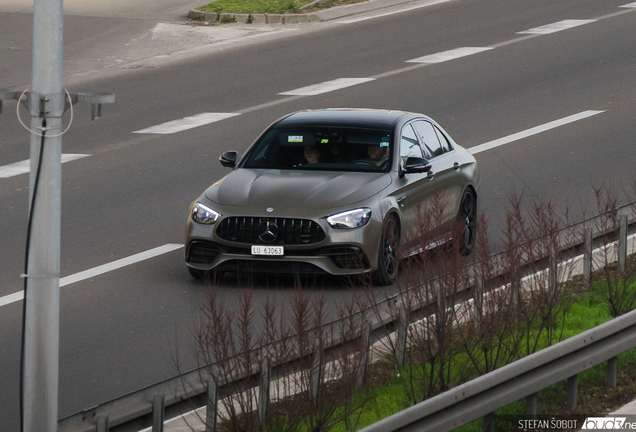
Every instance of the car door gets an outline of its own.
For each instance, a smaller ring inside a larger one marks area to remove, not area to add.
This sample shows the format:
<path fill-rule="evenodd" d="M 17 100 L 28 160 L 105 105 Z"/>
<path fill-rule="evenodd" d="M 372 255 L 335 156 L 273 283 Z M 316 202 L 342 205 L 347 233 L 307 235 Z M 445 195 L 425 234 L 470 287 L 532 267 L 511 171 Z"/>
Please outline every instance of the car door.
<path fill-rule="evenodd" d="M 434 178 L 434 190 L 431 194 L 436 195 L 435 200 L 441 208 L 442 213 L 439 218 L 440 228 L 444 231 L 450 230 L 456 219 L 463 186 L 459 170 L 460 166 L 456 152 L 451 148 L 450 144 L 441 131 L 431 122 L 424 120 L 413 121 L 413 127 L 423 148 L 433 156 L 429 159 L 432 165 L 430 173 Z"/>
<path fill-rule="evenodd" d="M 402 222 L 401 227 L 401 243 L 403 247 L 403 254 L 408 255 L 416 253 L 422 248 L 423 238 L 428 235 L 428 223 L 422 219 L 427 212 L 427 208 L 432 190 L 434 189 L 435 177 L 426 173 L 415 173 L 403 174 L 403 167 L 408 157 L 415 157 L 428 159 L 432 156 L 422 145 L 411 123 L 407 123 L 402 127 L 398 136 L 399 140 L 400 169 L 401 173 L 397 181 L 398 187 L 395 194 L 399 209 Z"/>

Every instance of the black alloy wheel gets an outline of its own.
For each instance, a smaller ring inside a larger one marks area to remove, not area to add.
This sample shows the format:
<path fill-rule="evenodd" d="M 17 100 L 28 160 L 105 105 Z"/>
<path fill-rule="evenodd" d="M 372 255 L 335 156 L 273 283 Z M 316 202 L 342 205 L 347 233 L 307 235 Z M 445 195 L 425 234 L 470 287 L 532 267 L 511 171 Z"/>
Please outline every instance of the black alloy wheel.
<path fill-rule="evenodd" d="M 458 218 L 461 227 L 462 237 L 460 246 L 460 250 L 463 255 L 469 255 L 474 248 L 476 240 L 476 235 L 477 203 L 475 195 L 470 189 L 466 189 L 464 192 L 461 203 Z"/>
<path fill-rule="evenodd" d="M 382 230 L 382 236 L 380 240 L 380 246 L 378 260 L 378 268 L 375 274 L 375 284 L 383 286 L 391 285 L 396 279 L 398 274 L 399 262 L 398 250 L 399 242 L 399 231 L 397 221 L 395 217 L 389 216 L 384 222 Z"/>

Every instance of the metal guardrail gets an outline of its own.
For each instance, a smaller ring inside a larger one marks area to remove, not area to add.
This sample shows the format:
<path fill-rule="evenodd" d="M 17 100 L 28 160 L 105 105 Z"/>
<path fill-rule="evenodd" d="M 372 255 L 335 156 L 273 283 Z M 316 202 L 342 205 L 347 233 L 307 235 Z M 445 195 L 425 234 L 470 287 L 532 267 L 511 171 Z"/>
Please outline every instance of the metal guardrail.
<path fill-rule="evenodd" d="M 446 431 L 491 413 L 511 402 L 527 396 L 532 406 L 532 396 L 539 390 L 567 377 L 575 377 L 577 373 L 608 360 L 612 363 L 614 372 L 616 355 L 636 346 L 636 328 L 629 328 L 636 323 L 636 312 L 632 312 L 584 333 L 524 358 L 405 410 L 364 429 L 364 432 L 402 430 L 417 430 Z M 176 417 L 196 407 L 204 407 L 208 400 L 208 383 L 212 379 L 203 367 L 58 420 L 58 432 L 118 432 L 137 431 L 153 425 L 153 432 L 163 430 L 157 419 Z M 323 350 L 335 350 L 347 344 L 358 343 L 363 339 L 371 344 L 400 328 L 400 318 L 387 312 L 368 320 L 360 334 L 349 340 L 334 340 Z M 636 222 L 616 230 L 598 234 L 596 239 L 619 235 L 619 229 L 626 239 L 629 228 L 636 229 Z M 590 248 L 595 239 L 588 238 L 570 246 L 568 250 L 578 252 Z M 383 310 L 401 302 L 399 294 L 392 298 L 387 298 L 373 307 Z M 249 379 L 257 387 L 260 380 L 259 370 L 253 370 L 251 375 L 237 378 L 241 380 Z M 568 387 L 571 400 L 571 388 L 576 388 L 576 380 L 570 380 Z M 528 269 L 536 267 L 533 262 L 526 265 Z M 427 305 L 421 305 L 420 314 L 425 310 Z M 326 325 L 338 325 L 337 320 Z"/>
<path fill-rule="evenodd" d="M 616 356 L 636 346 L 636 310 L 516 361 L 406 409 L 365 428 L 361 432 L 428 431 L 443 432 L 451 431 L 473 421 L 491 414 L 496 410 L 526 397 L 527 414 L 536 414 L 536 393 L 540 390 L 568 378 L 567 395 L 568 407 L 576 407 L 576 380 L 577 374 L 606 361 L 613 362 L 608 369 L 608 384 L 615 386 L 616 380 Z"/>

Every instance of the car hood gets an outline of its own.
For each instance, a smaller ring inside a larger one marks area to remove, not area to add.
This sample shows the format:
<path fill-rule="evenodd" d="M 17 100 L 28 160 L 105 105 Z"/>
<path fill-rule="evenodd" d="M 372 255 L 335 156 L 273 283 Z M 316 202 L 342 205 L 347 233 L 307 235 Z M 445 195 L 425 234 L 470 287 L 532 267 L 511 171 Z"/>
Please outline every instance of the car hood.
<path fill-rule="evenodd" d="M 263 206 L 268 207 L 280 205 L 290 208 L 296 207 L 311 208 L 330 208 L 344 206 L 362 201 L 380 192 L 391 184 L 391 175 L 384 173 L 305 171 L 248 169 L 236 169 L 206 190 L 205 196 L 212 201 L 221 205 L 236 206 Z"/>

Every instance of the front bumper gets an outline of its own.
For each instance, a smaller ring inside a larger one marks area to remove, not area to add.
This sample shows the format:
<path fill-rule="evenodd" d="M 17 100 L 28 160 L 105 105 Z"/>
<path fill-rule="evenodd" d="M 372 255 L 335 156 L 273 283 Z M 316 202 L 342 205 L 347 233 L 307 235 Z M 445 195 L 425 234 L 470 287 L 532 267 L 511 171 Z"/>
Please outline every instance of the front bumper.
<path fill-rule="evenodd" d="M 283 256 L 269 257 L 251 255 L 251 246 L 243 247 L 230 247 L 206 240 L 193 240 L 188 243 L 185 253 L 185 261 L 188 266 L 197 269 L 207 271 L 213 269 L 223 271 L 240 272 L 249 271 L 259 273 L 312 274 L 328 273 L 334 275 L 345 275 L 364 274 L 372 271 L 369 259 L 360 247 L 353 245 L 347 245 L 291 250 L 287 247 Z"/>

